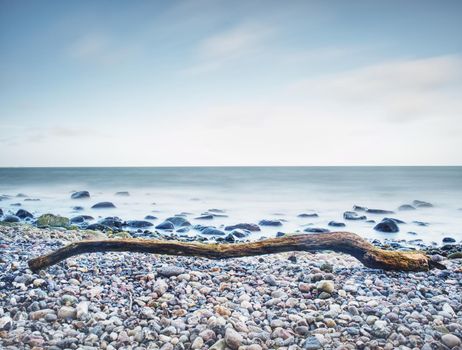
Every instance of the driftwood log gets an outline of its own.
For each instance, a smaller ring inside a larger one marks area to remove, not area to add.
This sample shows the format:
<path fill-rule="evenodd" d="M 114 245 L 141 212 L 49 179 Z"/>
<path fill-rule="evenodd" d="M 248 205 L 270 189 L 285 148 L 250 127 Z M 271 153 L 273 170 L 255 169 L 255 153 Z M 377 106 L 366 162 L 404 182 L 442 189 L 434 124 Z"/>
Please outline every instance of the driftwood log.
<path fill-rule="evenodd" d="M 326 250 L 344 253 L 351 255 L 360 261 L 366 267 L 400 271 L 427 271 L 434 267 L 444 269 L 443 265 L 434 262 L 424 253 L 419 251 L 411 252 L 391 251 L 380 249 L 353 233 L 343 232 L 333 232 L 334 233 L 288 235 L 288 236 L 247 243 L 227 244 L 208 244 L 161 240 L 127 239 L 89 240 L 72 243 L 49 254 L 32 259 L 28 263 L 31 270 L 35 272 L 53 265 L 73 256 L 86 253 L 103 252 L 119 252 L 123 251 L 180 256 L 193 256 L 214 259 L 223 259 L 270 254 L 295 251 L 303 251 L 312 252 Z"/>

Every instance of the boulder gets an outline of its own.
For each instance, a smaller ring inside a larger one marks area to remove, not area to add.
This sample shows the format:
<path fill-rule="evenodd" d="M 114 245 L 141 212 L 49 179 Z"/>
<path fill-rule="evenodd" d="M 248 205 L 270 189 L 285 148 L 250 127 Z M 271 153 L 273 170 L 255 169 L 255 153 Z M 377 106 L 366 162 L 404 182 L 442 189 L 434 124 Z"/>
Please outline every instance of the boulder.
<path fill-rule="evenodd" d="M 11 223 L 19 222 L 20 220 L 21 219 L 14 215 L 6 215 L 4 216 L 2 221 L 4 222 Z"/>
<path fill-rule="evenodd" d="M 74 192 L 71 196 L 72 199 L 81 199 L 90 198 L 90 193 L 87 191 L 77 191 L 79 192 Z"/>
<path fill-rule="evenodd" d="M 259 223 L 260 226 L 274 226 L 274 227 L 278 226 L 282 226 L 282 222 L 279 220 L 261 220 Z"/>
<path fill-rule="evenodd" d="M 442 240 L 443 243 L 454 243 L 457 241 L 454 238 L 450 237 L 444 237 Z"/>
<path fill-rule="evenodd" d="M 228 226 L 225 227 L 225 231 L 231 231 L 236 229 L 240 229 L 249 231 L 254 232 L 260 231 L 260 227 L 258 225 L 250 223 L 239 223 L 239 224 Z"/>
<path fill-rule="evenodd" d="M 116 208 L 116 206 L 111 202 L 100 202 L 95 204 L 90 208 L 97 209 L 112 208 Z"/>
<path fill-rule="evenodd" d="M 103 225 L 99 223 L 95 223 L 93 224 L 87 225 L 85 229 L 90 230 L 99 231 L 103 231 L 110 230 L 110 227 Z"/>
<path fill-rule="evenodd" d="M 126 197 L 130 196 L 130 193 L 127 191 L 118 191 L 120 192 L 116 192 L 115 195 L 118 196 Z"/>
<path fill-rule="evenodd" d="M 0 216 L 3 216 L 3 211 L 0 207 Z"/>
<path fill-rule="evenodd" d="M 165 265 L 161 267 L 160 267 L 157 271 L 158 274 L 165 277 L 170 277 L 177 276 L 184 273 L 185 271 L 185 269 L 181 267 L 173 265 Z"/>
<path fill-rule="evenodd" d="M 126 222 L 127 226 L 131 227 L 132 228 L 143 228 L 152 226 L 154 225 L 150 222 L 141 220 L 131 220 Z"/>
<path fill-rule="evenodd" d="M 374 227 L 374 231 L 375 230 L 382 232 L 393 233 L 400 231 L 399 230 L 397 223 L 393 220 L 386 218 L 384 219 Z"/>
<path fill-rule="evenodd" d="M 15 215 L 21 219 L 32 218 L 33 218 L 33 215 L 29 212 L 28 211 L 23 209 L 19 209 L 16 213 Z"/>
<path fill-rule="evenodd" d="M 243 238 L 249 236 L 251 232 L 247 230 L 238 229 L 234 229 L 236 230 L 231 231 L 231 234 L 237 238 Z"/>
<path fill-rule="evenodd" d="M 367 209 L 367 208 L 362 206 L 354 205 L 353 208 L 354 211 L 361 211 L 365 212 Z"/>
<path fill-rule="evenodd" d="M 226 233 L 222 231 L 213 227 L 207 227 L 201 231 L 202 234 L 207 235 L 220 236 L 224 236 L 225 234 Z"/>
<path fill-rule="evenodd" d="M 173 223 L 169 221 L 165 220 L 167 221 L 165 221 L 161 223 L 154 227 L 157 229 L 166 230 L 173 230 L 175 227 Z"/>
<path fill-rule="evenodd" d="M 404 204 L 404 205 L 399 206 L 398 210 L 401 211 L 407 211 L 413 210 L 417 209 L 413 206 L 408 204 Z"/>
<path fill-rule="evenodd" d="M 344 227 L 346 226 L 345 223 L 341 222 L 331 221 L 328 224 L 328 226 L 337 227 Z"/>
<path fill-rule="evenodd" d="M 297 217 L 304 218 L 309 218 L 316 217 L 320 216 L 316 213 L 302 213 L 296 216 L 299 216 Z"/>
<path fill-rule="evenodd" d="M 111 228 L 117 228 L 119 229 L 123 227 L 125 223 L 118 217 L 114 216 L 115 217 L 107 217 L 99 221 L 100 224 Z"/>
<path fill-rule="evenodd" d="M 309 227 L 305 229 L 304 228 L 304 232 L 313 233 L 326 233 L 330 232 L 330 230 L 322 228 L 314 227 Z"/>
<path fill-rule="evenodd" d="M 70 222 L 68 218 L 48 213 L 49 214 L 44 214 L 39 217 L 38 218 L 36 222 L 37 227 L 41 228 L 50 227 L 61 227 L 65 228 L 69 226 Z"/>
<path fill-rule="evenodd" d="M 414 200 L 413 203 L 414 206 L 418 208 L 428 208 L 433 207 L 433 204 L 430 203 L 425 201 L 418 200 Z"/>
<path fill-rule="evenodd" d="M 366 212 L 372 214 L 393 214 L 394 212 L 389 210 L 377 209 L 367 209 Z"/>
<path fill-rule="evenodd" d="M 95 219 L 91 216 L 87 215 L 78 215 L 80 216 L 76 216 L 70 219 L 70 222 L 74 224 L 78 224 L 83 223 L 87 221 L 93 220 Z"/>
<path fill-rule="evenodd" d="M 359 215 L 355 212 L 349 211 L 345 211 L 347 212 L 344 212 L 343 216 L 345 220 L 366 220 L 367 218 L 367 217 L 363 215 Z"/>
<path fill-rule="evenodd" d="M 175 216 L 165 219 L 165 221 L 169 221 L 170 222 L 176 227 L 191 226 L 191 223 L 184 217 L 175 215 Z"/>

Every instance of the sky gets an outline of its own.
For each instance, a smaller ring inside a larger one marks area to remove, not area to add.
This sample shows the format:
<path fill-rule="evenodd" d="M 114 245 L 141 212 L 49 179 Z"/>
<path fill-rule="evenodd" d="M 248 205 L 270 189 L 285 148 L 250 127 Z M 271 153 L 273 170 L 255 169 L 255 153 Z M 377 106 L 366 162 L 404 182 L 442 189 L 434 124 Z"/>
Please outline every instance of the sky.
<path fill-rule="evenodd" d="M 462 165 L 462 2 L 445 0 L 285 1 L 226 0 L 152 1 L 46 1 L 0 0 L 0 166 L 241 166 L 392 165 Z"/>

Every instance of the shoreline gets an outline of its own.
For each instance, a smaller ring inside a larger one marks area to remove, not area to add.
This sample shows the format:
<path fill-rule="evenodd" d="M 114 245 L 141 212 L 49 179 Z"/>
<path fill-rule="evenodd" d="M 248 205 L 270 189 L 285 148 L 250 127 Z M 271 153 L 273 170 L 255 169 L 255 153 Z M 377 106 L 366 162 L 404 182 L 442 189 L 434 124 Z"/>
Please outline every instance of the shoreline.
<path fill-rule="evenodd" d="M 280 349 L 448 349 L 462 339 L 462 259 L 447 259 L 441 255 L 435 258 L 442 259 L 448 270 L 419 273 L 388 272 L 365 268 L 351 256 L 335 253 L 284 253 L 259 257 L 237 258 L 223 261 L 133 253 L 96 253 L 75 257 L 34 275 L 26 268 L 28 259 L 55 249 L 69 242 L 94 236 L 101 239 L 101 233 L 80 230 L 42 229 L 24 225 L 0 226 L 0 245 L 3 253 L 0 259 L 0 348 L 15 349 L 21 344 L 27 349 L 59 349 L 70 348 L 86 350 L 101 349 L 238 349 L 243 350 Z"/>

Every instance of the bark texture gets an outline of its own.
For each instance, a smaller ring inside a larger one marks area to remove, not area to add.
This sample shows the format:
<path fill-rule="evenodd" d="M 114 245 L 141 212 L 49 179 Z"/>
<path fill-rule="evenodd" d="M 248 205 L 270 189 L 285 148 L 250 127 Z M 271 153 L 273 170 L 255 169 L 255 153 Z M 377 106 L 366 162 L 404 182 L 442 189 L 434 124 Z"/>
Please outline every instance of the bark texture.
<path fill-rule="evenodd" d="M 73 256 L 86 253 L 105 252 L 132 252 L 182 256 L 193 256 L 214 259 L 223 259 L 270 254 L 295 251 L 304 251 L 311 252 L 327 250 L 348 254 L 353 256 L 361 262 L 366 267 L 400 271 L 427 271 L 432 267 L 445 268 L 440 264 L 435 263 L 424 253 L 419 251 L 411 252 L 390 251 L 377 248 L 354 233 L 342 232 L 332 232 L 332 233 L 288 235 L 288 236 L 247 243 L 227 244 L 207 244 L 160 240 L 126 239 L 91 240 L 75 242 L 48 254 L 32 259 L 28 262 L 31 270 L 35 272 L 53 265 Z"/>

